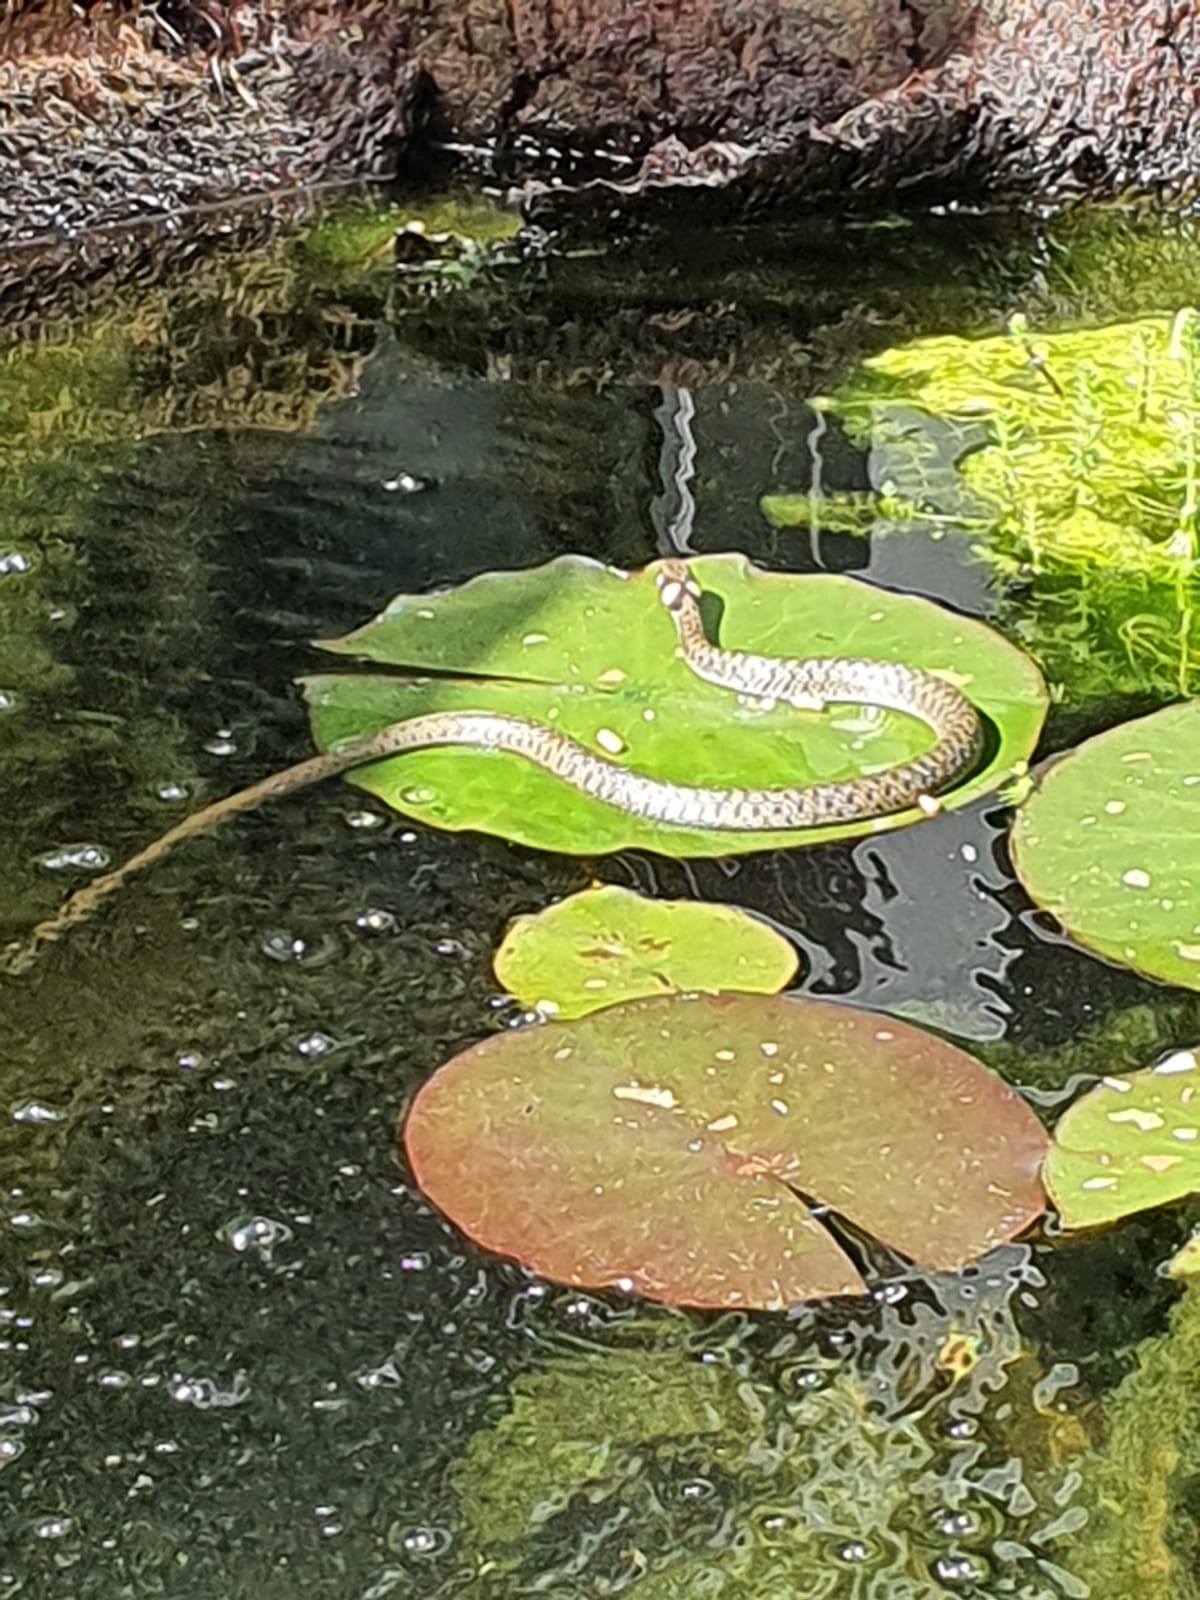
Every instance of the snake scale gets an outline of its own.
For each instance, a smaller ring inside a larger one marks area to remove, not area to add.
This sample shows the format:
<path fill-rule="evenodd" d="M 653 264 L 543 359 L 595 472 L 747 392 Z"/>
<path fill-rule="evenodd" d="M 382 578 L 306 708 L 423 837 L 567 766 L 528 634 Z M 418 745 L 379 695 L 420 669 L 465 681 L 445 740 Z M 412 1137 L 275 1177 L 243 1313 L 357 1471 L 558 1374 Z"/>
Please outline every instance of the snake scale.
<path fill-rule="evenodd" d="M 972 704 L 956 687 L 938 676 L 902 664 L 839 657 L 777 658 L 721 649 L 706 637 L 699 604 L 701 592 L 685 562 L 670 559 L 661 564 L 657 579 L 659 599 L 675 621 L 681 657 L 699 678 L 767 705 L 777 702 L 815 711 L 830 703 L 868 704 L 899 711 L 924 721 L 935 734 L 935 744 L 919 757 L 853 780 L 779 788 L 697 787 L 654 777 L 622 766 L 549 727 L 504 713 L 446 711 L 411 717 L 282 770 L 187 817 L 116 869 L 87 884 L 0 962 L 0 971 L 21 972 L 30 965 L 38 949 L 93 913 L 108 895 L 187 839 L 207 832 L 224 820 L 349 769 L 422 748 L 453 745 L 514 753 L 545 769 L 575 789 L 641 820 L 677 827 L 730 832 L 788 831 L 873 818 L 918 805 L 930 813 L 938 809 L 934 797 L 971 769 L 982 747 L 982 724 Z"/>

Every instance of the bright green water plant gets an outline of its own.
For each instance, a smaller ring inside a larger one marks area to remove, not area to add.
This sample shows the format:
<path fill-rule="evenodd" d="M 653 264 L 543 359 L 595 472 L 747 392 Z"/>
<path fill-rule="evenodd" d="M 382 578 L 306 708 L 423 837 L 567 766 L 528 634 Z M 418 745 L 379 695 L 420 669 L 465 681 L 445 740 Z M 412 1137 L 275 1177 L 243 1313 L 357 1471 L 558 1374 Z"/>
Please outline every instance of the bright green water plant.
<path fill-rule="evenodd" d="M 1006 335 L 975 339 L 950 336 L 917 340 L 867 359 L 853 379 L 826 402 L 872 455 L 875 530 L 918 528 L 935 536 L 962 530 L 1002 584 L 1000 620 L 1036 658 L 1070 701 L 1087 704 L 1120 693 L 1188 694 L 1200 689 L 1200 633 L 1196 620 L 1200 588 L 1200 317 L 1188 308 L 1173 317 L 1153 316 L 1122 324 L 1035 335 L 1016 317 Z M 779 524 L 825 514 L 798 496 L 771 495 L 763 504 Z"/>
<path fill-rule="evenodd" d="M 323 750 L 404 718 L 446 709 L 507 712 L 555 727 L 586 746 L 644 772 L 683 782 L 786 786 L 853 778 L 912 757 L 928 746 L 928 730 L 903 716 L 874 708 L 832 707 L 820 715 L 740 704 L 736 696 L 699 680 L 676 655 L 675 629 L 656 597 L 654 568 L 627 574 L 575 556 L 534 569 L 482 577 L 444 594 L 399 596 L 372 622 L 324 648 L 407 671 L 411 676 L 315 676 L 304 680 L 315 739 Z M 710 556 L 694 562 L 695 576 L 711 601 L 723 606 L 719 642 L 772 655 L 841 655 L 900 661 L 950 677 L 994 726 L 997 741 L 985 764 L 942 800 L 948 808 L 964 805 L 1022 773 L 1038 739 L 1047 701 L 1034 664 L 992 630 L 915 597 L 893 594 L 841 577 L 799 577 L 762 573 L 740 556 Z M 530 846 L 567 853 L 591 853 L 638 846 L 671 856 L 719 855 L 857 837 L 921 820 L 919 811 L 786 833 L 716 832 L 651 824 L 582 794 L 516 755 L 477 748 L 419 750 L 357 771 L 350 780 L 407 814 L 449 829 L 479 828 Z"/>
<path fill-rule="evenodd" d="M 1018 813 L 1013 831 L 1013 857 L 1018 874 L 1032 898 L 1054 914 L 1079 942 L 1107 958 L 1185 988 L 1200 988 L 1200 701 L 1189 701 L 1120 725 L 1088 741 L 1053 765 Z"/>
<path fill-rule="evenodd" d="M 568 1020 L 625 1000 L 690 990 L 777 993 L 794 978 L 798 962 L 794 946 L 759 918 L 736 907 L 704 902 L 651 900 L 618 886 L 600 885 L 571 896 L 534 915 L 517 918 L 509 927 L 493 962 L 497 978 L 511 993 L 546 1015 Z"/>
<path fill-rule="evenodd" d="M 723 994 L 633 1001 L 574 1021 L 506 1031 L 468 1049 L 438 1070 L 417 1093 L 403 1133 L 409 1161 L 421 1190 L 476 1241 L 558 1282 L 590 1286 L 621 1285 L 677 1305 L 782 1308 L 803 1300 L 866 1292 L 859 1270 L 807 1203 L 822 1204 L 922 1266 L 951 1270 L 1022 1232 L 1041 1212 L 1044 1200 L 1038 1176 L 1047 1140 L 1033 1112 L 1009 1086 L 963 1051 L 915 1027 L 843 1005 L 788 997 Z"/>

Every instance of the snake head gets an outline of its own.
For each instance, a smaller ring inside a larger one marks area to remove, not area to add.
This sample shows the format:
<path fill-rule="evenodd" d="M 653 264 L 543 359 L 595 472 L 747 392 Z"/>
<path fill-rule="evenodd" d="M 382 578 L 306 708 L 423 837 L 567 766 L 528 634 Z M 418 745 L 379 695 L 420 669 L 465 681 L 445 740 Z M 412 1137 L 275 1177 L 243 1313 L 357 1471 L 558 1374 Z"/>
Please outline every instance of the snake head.
<path fill-rule="evenodd" d="M 684 561 L 669 559 L 661 563 L 656 579 L 660 601 L 670 612 L 680 612 L 689 602 L 699 601 L 702 592 Z"/>

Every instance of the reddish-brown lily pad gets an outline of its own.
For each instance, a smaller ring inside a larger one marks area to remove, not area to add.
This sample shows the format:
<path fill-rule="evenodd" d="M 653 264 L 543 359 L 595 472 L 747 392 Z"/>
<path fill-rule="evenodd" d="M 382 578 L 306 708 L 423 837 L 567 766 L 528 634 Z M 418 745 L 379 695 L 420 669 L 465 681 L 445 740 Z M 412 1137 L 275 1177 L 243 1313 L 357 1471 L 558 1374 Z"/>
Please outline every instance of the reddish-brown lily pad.
<path fill-rule="evenodd" d="M 447 1062 L 420 1090 L 407 1121 L 404 1140 L 415 1177 L 425 1194 L 477 1242 L 559 1282 L 592 1287 L 619 1285 L 676 1305 L 773 1308 L 866 1289 L 859 1270 L 805 1201 L 826 1207 L 924 1267 L 951 1270 L 1022 1232 L 1045 1208 L 1038 1174 L 1048 1140 L 1032 1111 L 1008 1085 L 970 1055 L 915 1027 L 837 1004 L 790 997 L 722 994 L 637 1000 L 580 1018 L 496 1035 Z"/>

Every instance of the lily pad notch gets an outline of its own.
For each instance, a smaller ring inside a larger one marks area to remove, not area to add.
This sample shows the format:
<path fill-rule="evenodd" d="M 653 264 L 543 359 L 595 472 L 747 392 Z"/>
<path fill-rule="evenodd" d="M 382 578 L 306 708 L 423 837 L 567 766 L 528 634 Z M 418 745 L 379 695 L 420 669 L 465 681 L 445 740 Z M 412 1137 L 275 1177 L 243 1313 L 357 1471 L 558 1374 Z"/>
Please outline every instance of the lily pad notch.
<path fill-rule="evenodd" d="M 910 1025 L 842 1005 L 793 997 L 722 994 L 636 1000 L 565 1023 L 526 1027 L 487 1039 L 446 1063 L 417 1093 L 403 1132 L 408 1159 L 422 1192 L 476 1242 L 556 1282 L 593 1288 L 618 1287 L 673 1304 L 710 1308 L 779 1309 L 804 1301 L 867 1292 L 860 1270 L 806 1201 L 814 1201 L 927 1270 L 953 1270 L 1024 1231 L 1045 1209 L 1039 1173 L 1048 1140 L 1034 1113 L 1005 1082 L 965 1052 Z"/>

